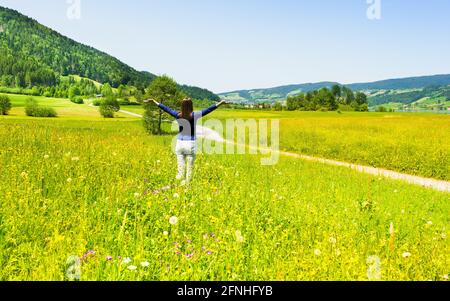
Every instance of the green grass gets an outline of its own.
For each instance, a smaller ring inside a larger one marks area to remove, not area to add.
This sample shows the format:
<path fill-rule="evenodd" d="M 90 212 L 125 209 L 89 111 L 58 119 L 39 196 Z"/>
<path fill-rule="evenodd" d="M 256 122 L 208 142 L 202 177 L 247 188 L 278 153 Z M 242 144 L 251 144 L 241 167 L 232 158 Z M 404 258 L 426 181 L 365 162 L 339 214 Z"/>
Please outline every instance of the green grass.
<path fill-rule="evenodd" d="M 413 106 L 420 108 L 426 109 L 430 109 L 430 110 L 441 107 L 442 106 L 445 108 L 450 107 L 450 100 L 447 100 L 447 98 L 443 96 L 439 97 L 426 97 L 414 103 L 413 102 Z"/>
<path fill-rule="evenodd" d="M 189 189 L 179 187 L 157 192 L 162 187 L 172 183 L 175 173 L 175 157 L 170 151 L 171 137 L 152 137 L 145 134 L 140 121 L 129 119 L 106 120 L 98 119 L 75 120 L 67 118 L 45 120 L 20 117 L 0 117 L 0 195 L 0 280 L 65 280 L 65 262 L 69 256 L 81 256 L 90 249 L 97 253 L 81 263 L 82 280 L 367 280 L 368 256 L 378 256 L 381 261 L 381 276 L 383 280 L 441 280 L 449 271 L 449 194 L 357 173 L 348 169 L 284 158 L 275 166 L 261 166 L 258 156 L 198 156 L 194 185 Z M 130 257 L 132 262 L 127 264 L 119 261 L 117 256 Z M 388 233 L 391 222 L 395 228 L 395 239 Z M 179 217 L 176 225 L 168 224 L 171 216 Z M 317 117 L 305 116 L 311 122 L 318 122 Z M 149 267 L 141 267 L 140 262 L 149 262 Z M 137 270 L 128 270 L 129 265 L 137 266 Z M 107 261 L 106 256 L 112 256 L 115 260 Z M 188 259 L 184 254 L 194 254 Z"/>
<path fill-rule="evenodd" d="M 25 111 L 24 113 L 26 99 L 31 97 L 37 101 L 39 105 L 54 108 L 59 116 L 62 117 L 75 119 L 82 118 L 100 118 L 98 107 L 90 107 L 88 103 L 80 105 L 72 103 L 70 100 L 61 98 L 49 98 L 41 96 L 32 96 L 12 94 L 4 94 L 0 93 L 2 95 L 6 95 L 10 98 L 13 107 L 9 115 L 16 116 L 25 116 Z M 117 112 L 116 116 L 122 119 L 135 119 L 135 118 L 126 114 L 118 113 Z"/>
<path fill-rule="evenodd" d="M 326 113 L 310 112 L 299 112 L 241 111 L 217 111 L 211 118 L 219 118 L 223 120 L 230 118 L 255 118 L 280 119 L 280 142 L 282 150 L 379 167 L 410 174 L 446 180 L 450 180 L 450 139 L 448 134 L 450 130 L 450 115 L 407 113 L 361 113 L 345 112 L 341 114 L 333 112 Z"/>

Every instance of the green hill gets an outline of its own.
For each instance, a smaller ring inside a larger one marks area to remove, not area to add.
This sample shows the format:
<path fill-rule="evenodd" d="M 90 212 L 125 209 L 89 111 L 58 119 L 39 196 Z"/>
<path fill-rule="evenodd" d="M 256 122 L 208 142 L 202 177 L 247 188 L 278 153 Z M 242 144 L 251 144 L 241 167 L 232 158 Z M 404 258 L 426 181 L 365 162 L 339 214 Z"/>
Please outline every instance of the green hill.
<path fill-rule="evenodd" d="M 410 104 L 427 97 L 432 101 L 431 105 L 435 104 L 439 104 L 438 102 L 446 99 L 450 100 L 449 90 L 450 80 L 450 75 L 435 75 L 433 76 L 413 77 L 409 78 L 385 80 L 371 83 L 361 83 L 345 85 L 349 88 L 355 91 L 363 91 L 369 95 L 369 104 L 373 106 L 389 103 L 395 103 Z M 331 82 L 314 83 L 282 86 L 273 88 L 235 91 L 218 94 L 221 98 L 231 102 L 240 103 L 272 103 L 286 100 L 288 96 L 292 96 L 303 92 L 307 92 L 320 89 L 324 87 L 328 88 L 339 83 Z M 432 103 L 434 98 L 437 103 Z"/>
<path fill-rule="evenodd" d="M 352 90 L 397 90 L 416 89 L 423 88 L 431 86 L 445 86 L 450 85 L 450 75 L 448 74 L 446 75 L 437 75 L 429 76 L 413 77 L 397 79 L 391 79 L 369 83 L 359 83 L 348 85 Z"/>
<path fill-rule="evenodd" d="M 402 90 L 399 89 L 395 90 L 379 90 L 369 95 L 369 103 L 371 107 L 383 106 L 388 109 L 401 110 L 412 110 L 416 109 L 421 110 L 447 110 L 450 106 L 450 86 L 429 86 L 425 88 Z"/>
<path fill-rule="evenodd" d="M 8 8 L 0 7 L 0 85 L 9 87 L 22 88 L 30 88 L 34 86 L 55 86 L 59 81 L 61 76 L 75 75 L 101 83 L 107 83 L 116 88 L 122 85 L 134 86 L 143 89 L 156 77 L 151 73 L 138 71 L 110 55 L 70 39 L 28 17 Z M 195 98 L 199 96 L 213 100 L 218 100 L 217 96 L 211 92 L 197 87 L 192 87 L 188 89 L 184 89 L 191 97 Z"/>

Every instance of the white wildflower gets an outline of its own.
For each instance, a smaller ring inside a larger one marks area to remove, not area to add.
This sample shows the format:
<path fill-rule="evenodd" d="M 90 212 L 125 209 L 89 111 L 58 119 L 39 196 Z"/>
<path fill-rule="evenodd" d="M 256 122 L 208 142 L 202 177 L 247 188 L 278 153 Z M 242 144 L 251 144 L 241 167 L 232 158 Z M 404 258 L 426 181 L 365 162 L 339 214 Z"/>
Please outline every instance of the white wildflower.
<path fill-rule="evenodd" d="M 244 238 L 240 230 L 236 230 L 238 231 L 235 231 L 235 236 L 237 241 L 241 243 L 244 242 L 245 239 Z"/>
<path fill-rule="evenodd" d="M 178 222 L 178 218 L 176 216 L 172 216 L 169 220 L 169 223 L 172 225 L 176 225 Z"/>

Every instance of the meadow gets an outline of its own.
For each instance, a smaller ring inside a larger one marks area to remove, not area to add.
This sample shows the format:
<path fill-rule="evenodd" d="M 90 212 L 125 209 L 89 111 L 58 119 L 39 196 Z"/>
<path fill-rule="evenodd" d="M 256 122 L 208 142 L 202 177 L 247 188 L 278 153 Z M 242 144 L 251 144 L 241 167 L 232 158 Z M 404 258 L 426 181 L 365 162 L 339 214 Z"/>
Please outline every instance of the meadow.
<path fill-rule="evenodd" d="M 223 121 L 230 119 L 280 119 L 280 148 L 284 151 L 382 168 L 414 175 L 442 180 L 450 180 L 450 115 L 426 113 L 362 113 L 344 112 L 340 114 L 335 112 L 289 112 L 220 110 L 206 119 L 217 118 Z M 135 113 L 143 114 L 143 109 L 137 106 L 129 106 L 122 109 Z"/>
<path fill-rule="evenodd" d="M 65 116 L 50 120 L 18 116 L 0 117 L 0 196 L 0 280 L 67 280 L 67 259 L 73 256 L 81 260 L 81 280 L 447 280 L 450 266 L 449 250 L 450 194 L 358 173 L 352 170 L 282 157 L 277 166 L 261 166 L 259 156 L 241 155 L 199 155 L 194 183 L 191 187 L 174 185 L 175 158 L 170 149 L 172 136 L 152 137 L 144 132 L 141 121 L 135 118 L 104 120 L 87 114 L 81 117 Z M 315 121 L 328 117 L 312 114 L 307 117 L 321 129 L 324 125 Z M 282 124 L 299 124 L 308 129 L 301 119 L 287 118 Z M 237 114 L 245 117 L 247 112 L 238 113 L 221 111 L 219 117 Z M 293 127 L 294 137 L 301 138 L 299 130 Z M 272 113 L 261 113 L 260 117 L 278 116 Z M 340 131 L 331 125 L 329 130 Z"/>
<path fill-rule="evenodd" d="M 360 113 L 344 112 L 340 114 L 335 112 L 286 112 L 254 111 L 235 111 L 219 111 L 213 118 L 218 118 L 224 120 L 228 118 L 263 118 L 280 120 L 280 148 L 285 151 L 308 155 L 377 167 L 414 175 L 445 180 L 450 180 L 450 121 L 450 115 L 411 113 Z"/>
<path fill-rule="evenodd" d="M 92 107 L 88 106 L 88 102 L 85 104 L 81 105 L 73 103 L 70 100 L 61 98 L 49 98 L 41 96 L 31 96 L 14 94 L 10 94 L 0 93 L 0 95 L 5 95 L 9 97 L 11 101 L 13 107 L 10 113 L 11 116 L 25 116 L 24 110 L 26 101 L 28 98 L 32 98 L 36 100 L 39 105 L 54 108 L 58 115 L 59 116 L 72 119 L 78 119 L 80 116 L 85 117 L 90 117 L 92 118 L 99 117 L 99 112 L 98 107 Z M 127 117 L 127 114 L 117 113 L 117 118 L 123 118 Z"/>

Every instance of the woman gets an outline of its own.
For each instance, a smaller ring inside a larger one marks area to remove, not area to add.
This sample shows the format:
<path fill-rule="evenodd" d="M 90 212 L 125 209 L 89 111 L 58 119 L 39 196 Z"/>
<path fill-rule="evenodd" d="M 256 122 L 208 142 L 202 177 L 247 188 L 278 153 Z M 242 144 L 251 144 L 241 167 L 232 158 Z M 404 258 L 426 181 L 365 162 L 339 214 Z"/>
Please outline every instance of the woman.
<path fill-rule="evenodd" d="M 181 180 L 185 177 L 186 183 L 190 182 L 193 176 L 194 162 L 196 158 L 196 142 L 197 138 L 196 133 L 196 124 L 199 119 L 211 113 L 226 102 L 222 101 L 200 112 L 194 112 L 193 107 L 193 103 L 191 99 L 187 98 L 182 101 L 181 108 L 181 112 L 178 112 L 152 99 L 145 101 L 147 103 L 152 101 L 161 109 L 176 119 L 179 125 L 179 131 L 176 148 L 175 152 L 176 152 L 178 164 L 178 169 L 177 180 Z"/>

